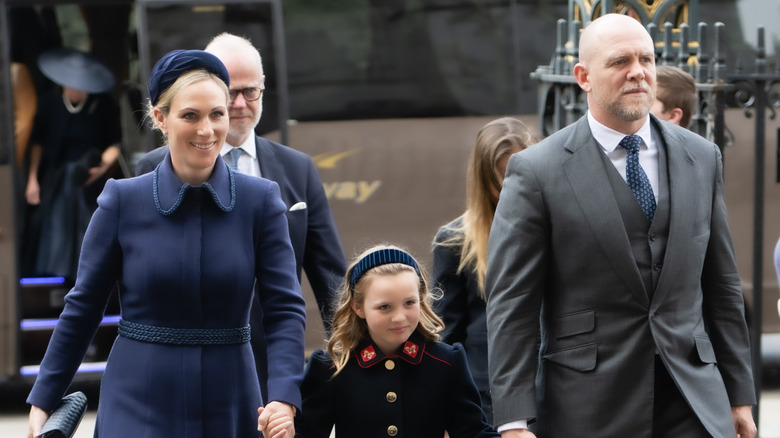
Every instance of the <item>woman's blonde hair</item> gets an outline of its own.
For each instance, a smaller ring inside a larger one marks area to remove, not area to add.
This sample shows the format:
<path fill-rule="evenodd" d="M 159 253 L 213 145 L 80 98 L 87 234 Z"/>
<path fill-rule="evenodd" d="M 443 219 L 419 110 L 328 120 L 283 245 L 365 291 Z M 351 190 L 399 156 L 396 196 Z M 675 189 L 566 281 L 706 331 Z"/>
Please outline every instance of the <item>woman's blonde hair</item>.
<path fill-rule="evenodd" d="M 366 291 L 374 279 L 379 276 L 391 276 L 406 272 L 415 272 L 419 281 L 420 318 L 416 331 L 428 340 L 433 341 L 438 341 L 439 337 L 438 333 L 444 328 L 443 322 L 435 313 L 432 308 L 433 293 L 428 288 L 429 283 L 425 273 L 417 262 L 410 254 L 397 246 L 389 245 L 376 245 L 363 252 L 348 267 L 332 321 L 332 334 L 329 339 L 327 345 L 328 352 L 335 365 L 334 377 L 342 371 L 346 365 L 352 352 L 358 345 L 362 341 L 369 337 L 366 321 L 358 316 L 353 309 L 352 304 L 362 305 Z M 402 263 L 389 263 L 371 267 L 358 276 L 352 285 L 353 273 L 362 260 L 371 254 L 384 249 L 393 249 L 405 252 L 417 267 Z"/>
<path fill-rule="evenodd" d="M 474 147 L 469 160 L 466 179 L 466 210 L 462 216 L 460 228 L 452 229 L 452 237 L 437 244 L 442 246 L 461 246 L 460 260 L 457 273 L 470 270 L 476 273 L 480 296 L 485 299 L 484 285 L 487 268 L 487 255 L 488 239 L 498 200 L 498 195 L 502 189 L 504 176 L 497 171 L 497 164 L 502 158 L 519 150 L 525 149 L 536 141 L 531 132 L 522 121 L 509 117 L 504 117 L 492 121 L 483 126 L 477 134 Z"/>
<path fill-rule="evenodd" d="M 151 101 L 147 101 L 147 110 L 146 117 L 150 119 L 152 130 L 161 130 L 154 115 L 154 111 L 155 107 L 160 110 L 163 115 L 168 116 L 170 112 L 172 100 L 182 89 L 192 84 L 205 80 L 212 80 L 224 91 L 226 100 L 226 105 L 229 100 L 229 91 L 227 86 L 218 76 L 203 69 L 196 69 L 187 72 L 178 77 L 174 83 L 160 94 L 156 105 L 152 105 Z"/>

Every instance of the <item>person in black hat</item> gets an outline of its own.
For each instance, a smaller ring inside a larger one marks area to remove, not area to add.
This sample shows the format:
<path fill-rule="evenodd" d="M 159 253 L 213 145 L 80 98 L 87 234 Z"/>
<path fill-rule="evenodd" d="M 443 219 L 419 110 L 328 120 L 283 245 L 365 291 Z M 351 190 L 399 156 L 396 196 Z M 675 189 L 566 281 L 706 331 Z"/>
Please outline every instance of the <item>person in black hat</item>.
<path fill-rule="evenodd" d="M 24 275 L 55 275 L 74 279 L 81 242 L 90 217 L 96 206 L 96 199 L 107 177 L 113 169 L 120 152 L 121 130 L 118 106 L 106 92 L 114 86 L 114 76 L 103 64 L 84 52 L 69 48 L 47 50 L 38 57 L 40 71 L 58 86 L 41 94 L 30 140 L 29 169 L 24 197 L 31 208 L 30 227 L 26 232 L 25 253 L 22 257 Z"/>
<path fill-rule="evenodd" d="M 235 172 L 219 156 L 228 132 L 229 78 L 226 68 L 214 55 L 198 50 L 178 50 L 167 54 L 156 64 L 150 76 L 148 116 L 171 147 L 155 170 L 142 176 L 107 181 L 85 236 L 75 285 L 65 298 L 66 303 L 27 401 L 31 404 L 28 437 L 35 436 L 70 384 L 99 323 L 113 286 L 118 283 L 121 314 L 117 336 L 102 378 L 95 436 L 115 438 L 204 438 L 258 438 L 260 429 L 266 438 L 293 438 L 293 417 L 301 405 L 300 384 L 303 375 L 305 310 L 279 187 L 275 182 Z M 256 292 L 264 312 L 264 332 L 268 340 L 269 398 L 263 401 L 250 344 L 249 309 Z"/>

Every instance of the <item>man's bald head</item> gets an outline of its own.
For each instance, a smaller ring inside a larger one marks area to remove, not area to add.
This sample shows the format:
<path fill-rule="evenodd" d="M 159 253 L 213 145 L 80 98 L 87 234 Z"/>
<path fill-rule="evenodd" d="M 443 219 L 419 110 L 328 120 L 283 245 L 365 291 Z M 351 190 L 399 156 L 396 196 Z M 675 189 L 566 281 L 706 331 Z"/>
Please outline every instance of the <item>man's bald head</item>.
<path fill-rule="evenodd" d="M 642 33 L 646 35 L 648 41 L 652 46 L 652 39 L 643 25 L 637 20 L 626 15 L 611 13 L 602 16 L 591 22 L 583 31 L 580 38 L 579 55 L 579 61 L 586 65 L 593 59 L 593 55 L 602 48 L 603 42 L 611 38 L 618 37 L 628 31 Z"/>

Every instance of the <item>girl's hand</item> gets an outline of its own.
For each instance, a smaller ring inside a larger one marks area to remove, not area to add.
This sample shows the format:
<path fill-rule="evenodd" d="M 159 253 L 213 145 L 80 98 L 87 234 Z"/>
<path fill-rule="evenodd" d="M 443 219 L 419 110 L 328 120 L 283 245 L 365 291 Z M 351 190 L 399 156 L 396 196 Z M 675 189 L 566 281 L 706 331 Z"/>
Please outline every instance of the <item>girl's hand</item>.
<path fill-rule="evenodd" d="M 294 438 L 295 433 L 294 428 L 294 419 L 295 411 L 294 407 L 286 403 L 273 401 L 269 403 L 264 407 L 258 408 L 258 430 L 262 432 L 266 438 Z"/>
<path fill-rule="evenodd" d="M 38 436 L 44 424 L 49 417 L 49 413 L 46 411 L 38 407 L 33 405 L 31 408 L 28 423 L 28 431 L 27 438 L 34 438 Z"/>

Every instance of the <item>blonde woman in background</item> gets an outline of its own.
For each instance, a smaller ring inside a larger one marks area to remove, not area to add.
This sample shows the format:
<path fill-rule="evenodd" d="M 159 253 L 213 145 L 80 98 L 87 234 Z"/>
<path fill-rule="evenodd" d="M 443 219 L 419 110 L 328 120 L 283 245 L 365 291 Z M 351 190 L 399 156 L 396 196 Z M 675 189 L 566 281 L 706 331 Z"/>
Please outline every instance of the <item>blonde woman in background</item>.
<path fill-rule="evenodd" d="M 487 254 L 488 238 L 502 185 L 507 162 L 511 155 L 526 148 L 535 141 L 527 125 L 514 118 L 505 117 L 491 121 L 479 130 L 468 165 L 466 181 L 466 210 L 461 216 L 439 229 L 434 241 L 433 250 L 434 261 L 433 272 L 434 285 L 443 290 L 443 297 L 437 304 L 437 310 L 444 322 L 443 341 L 449 343 L 460 342 L 464 346 L 471 372 L 479 389 L 484 411 L 492 425 L 492 401 L 489 390 L 487 354 L 486 303 L 484 281 L 487 266 Z"/>

